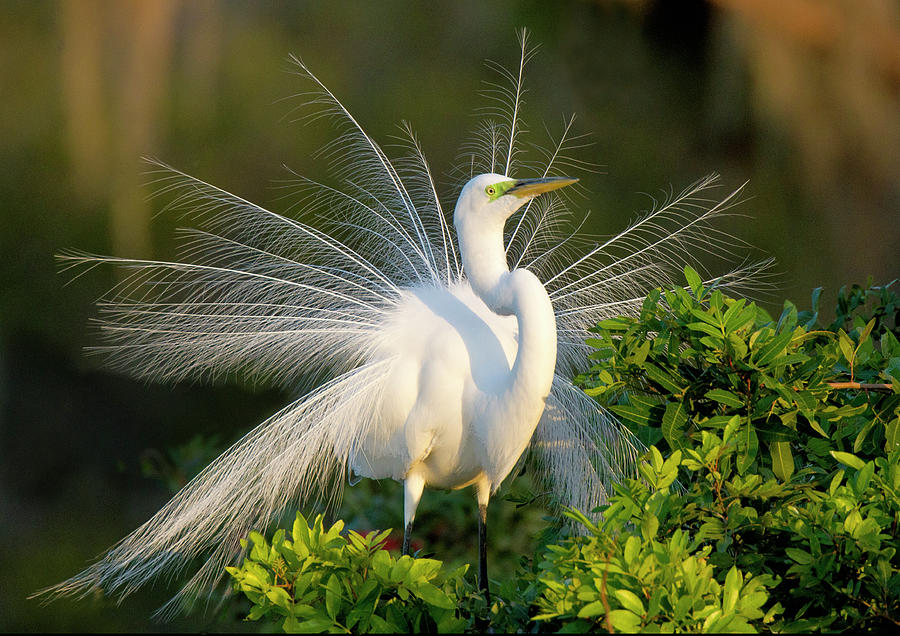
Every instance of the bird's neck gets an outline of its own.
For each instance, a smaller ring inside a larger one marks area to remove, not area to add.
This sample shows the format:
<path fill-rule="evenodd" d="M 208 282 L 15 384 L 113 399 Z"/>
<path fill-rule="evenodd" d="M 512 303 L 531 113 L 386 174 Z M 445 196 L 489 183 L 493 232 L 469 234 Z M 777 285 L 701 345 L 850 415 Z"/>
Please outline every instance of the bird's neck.
<path fill-rule="evenodd" d="M 502 277 L 501 284 L 506 289 L 500 296 L 509 295 L 511 308 L 518 321 L 518 349 L 511 375 L 510 391 L 512 399 L 525 401 L 536 400 L 530 408 L 538 409 L 534 424 L 535 426 L 543 410 L 543 402 L 550 392 L 555 371 L 557 351 L 557 335 L 555 315 L 549 296 L 538 278 L 528 270 L 518 269 Z"/>
<path fill-rule="evenodd" d="M 492 311 L 502 315 L 515 315 L 518 322 L 519 344 L 508 390 L 521 396 L 538 398 L 542 401 L 549 394 L 555 369 L 557 342 L 556 321 L 549 295 L 536 276 L 524 269 L 509 272 L 503 241 L 503 225 L 497 222 L 493 227 L 485 227 L 483 218 L 477 228 L 463 223 L 457 227 L 463 263 L 468 280 L 474 291 Z"/>
<path fill-rule="evenodd" d="M 505 298 L 500 297 L 502 279 L 509 273 L 503 241 L 503 222 L 490 222 L 486 219 L 480 219 L 479 223 L 465 222 L 457 225 L 458 239 L 466 276 L 473 290 L 487 305 L 494 312 L 504 315 L 512 313 L 511 309 L 504 305 Z"/>

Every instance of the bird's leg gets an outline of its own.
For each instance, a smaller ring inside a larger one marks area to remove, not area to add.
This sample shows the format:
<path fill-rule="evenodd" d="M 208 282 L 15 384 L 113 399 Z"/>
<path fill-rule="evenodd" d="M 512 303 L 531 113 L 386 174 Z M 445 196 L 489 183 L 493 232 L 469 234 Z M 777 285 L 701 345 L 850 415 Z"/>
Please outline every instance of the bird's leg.
<path fill-rule="evenodd" d="M 404 536 L 402 550 L 403 555 L 409 555 L 412 526 L 415 517 L 415 513 L 423 492 L 425 481 L 418 473 L 411 471 L 404 481 Z"/>
<path fill-rule="evenodd" d="M 487 506 L 479 503 L 479 587 L 484 593 L 487 601 L 490 606 L 491 600 L 488 582 L 487 569 L 487 559 L 486 550 L 487 546 L 486 535 L 486 526 Z"/>
<path fill-rule="evenodd" d="M 478 503 L 479 520 L 478 524 L 479 544 L 479 587 L 484 593 L 489 607 L 491 602 L 487 570 L 487 534 L 486 529 L 487 507 L 490 494 L 490 485 L 485 482 L 479 482 L 476 486 L 476 492 Z"/>
<path fill-rule="evenodd" d="M 402 546 L 402 555 L 408 555 L 409 553 L 410 543 L 412 524 L 410 523 L 405 525 L 404 530 L 404 534 Z"/>

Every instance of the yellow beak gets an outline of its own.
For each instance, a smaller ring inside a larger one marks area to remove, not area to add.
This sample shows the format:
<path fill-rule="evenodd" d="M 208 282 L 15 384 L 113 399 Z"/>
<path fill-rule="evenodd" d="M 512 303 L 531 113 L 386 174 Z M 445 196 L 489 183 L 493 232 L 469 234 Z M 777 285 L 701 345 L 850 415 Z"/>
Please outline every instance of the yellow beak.
<path fill-rule="evenodd" d="M 523 179 L 516 180 L 513 186 L 507 190 L 505 194 L 512 194 L 520 198 L 531 197 L 576 183 L 579 179 L 566 177 L 547 177 L 543 178 Z"/>

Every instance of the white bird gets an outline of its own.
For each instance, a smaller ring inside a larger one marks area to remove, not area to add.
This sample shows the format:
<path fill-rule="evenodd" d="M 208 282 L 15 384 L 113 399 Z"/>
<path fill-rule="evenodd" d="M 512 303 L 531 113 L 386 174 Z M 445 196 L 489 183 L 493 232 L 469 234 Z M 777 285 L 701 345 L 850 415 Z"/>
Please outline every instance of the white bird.
<path fill-rule="evenodd" d="M 420 286 L 405 291 L 396 311 L 382 329 L 380 341 L 371 359 L 384 362 L 388 369 L 377 425 L 370 429 L 349 461 L 354 472 L 364 477 L 401 479 L 404 484 L 404 532 L 403 553 L 407 552 L 416 509 L 426 485 L 447 489 L 475 486 L 479 511 L 479 583 L 489 598 L 486 563 L 486 515 L 489 496 L 503 482 L 527 447 L 542 416 L 553 382 L 557 353 L 556 322 L 550 298 L 537 277 L 526 269 L 508 270 L 504 242 L 504 225 L 510 216 L 536 195 L 576 182 L 566 178 L 511 179 L 499 174 L 482 174 L 470 180 L 462 190 L 454 211 L 454 221 L 467 280 L 447 286 Z"/>
<path fill-rule="evenodd" d="M 405 552 L 422 489 L 475 487 L 479 510 L 479 582 L 486 593 L 485 518 L 489 497 L 525 458 L 559 503 L 588 511 L 605 501 L 608 487 L 632 469 L 640 444 L 570 382 L 573 374 L 588 367 L 587 329 L 601 319 L 637 310 L 649 288 L 674 284 L 668 273 L 681 267 L 692 250 L 727 252 L 735 243 L 710 225 L 736 201 L 736 191 L 720 201 L 705 198 L 716 177 L 707 177 L 643 215 L 619 235 L 601 242 L 587 242 L 576 230 L 563 231 L 567 214 L 561 198 L 546 193 L 576 180 L 548 176 L 567 164 L 572 119 L 531 179 L 516 178 L 527 168 L 519 160 L 523 69 L 530 54 L 523 36 L 519 66 L 488 91 L 500 108 L 463 150 L 468 181 L 459 193 L 451 225 L 447 222 L 430 169 L 412 131 L 405 125 L 408 156 L 393 162 L 322 82 L 295 58 L 300 73 L 316 87 L 312 102 L 337 121 L 343 132 L 329 149 L 345 182 L 339 189 L 298 177 L 301 211 L 319 213 L 316 226 L 268 210 L 160 163 L 160 190 L 175 197 L 170 206 L 191 217 L 196 227 L 183 231 L 183 251 L 178 261 L 160 262 L 69 253 L 60 257 L 71 266 L 111 263 L 132 272 L 101 306 L 102 350 L 113 367 L 153 380 L 214 379 L 236 372 L 253 381 L 312 389 L 252 430 L 189 483 L 155 515 L 81 573 L 41 594 L 83 596 L 98 589 L 120 599 L 161 575 L 175 576 L 200 555 L 207 560 L 162 611 L 176 611 L 212 589 L 241 552 L 240 541 L 252 529 L 262 529 L 288 505 L 337 500 L 349 475 L 404 481 Z M 758 268 L 741 268 L 715 280 L 722 286 L 752 280 Z"/>

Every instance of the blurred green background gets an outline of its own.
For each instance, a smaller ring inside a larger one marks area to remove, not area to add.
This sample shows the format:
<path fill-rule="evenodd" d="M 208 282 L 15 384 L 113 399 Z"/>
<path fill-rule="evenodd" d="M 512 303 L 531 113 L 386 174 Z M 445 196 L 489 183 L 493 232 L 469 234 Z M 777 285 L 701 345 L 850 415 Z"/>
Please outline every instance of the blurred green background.
<path fill-rule="evenodd" d="M 289 72 L 288 54 L 298 54 L 346 104 L 371 135 L 387 144 L 401 119 L 411 121 L 435 172 L 443 181 L 471 127 L 488 58 L 508 66 L 517 63 L 516 29 L 527 26 L 540 49 L 528 72 L 527 117 L 537 138 L 574 111 L 577 131 L 591 136 L 580 158 L 602 165 L 600 172 L 580 175 L 590 194 L 580 203 L 592 211 L 593 233 L 613 233 L 649 204 L 646 197 L 717 171 L 732 189 L 749 180 L 746 199 L 727 229 L 777 259 L 777 289 L 761 301 L 776 310 L 784 297 L 804 305 L 812 287 L 825 286 L 824 307 L 843 284 L 900 276 L 900 9 L 895 0 L 607 0 L 558 2 L 234 2 L 147 0 L 0 1 L 0 520 L 0 630 L 107 631 L 235 629 L 239 606 L 159 626 L 147 618 L 173 591 L 160 585 L 118 606 L 100 599 L 40 606 L 25 595 L 67 577 L 156 511 L 176 486 L 220 449 L 285 403 L 283 393 L 238 386 L 163 386 L 142 384 L 105 372 L 82 349 L 97 341 L 89 326 L 94 300 L 115 283 L 114 272 L 95 270 L 75 281 L 58 272 L 52 255 L 65 247 L 138 258 L 171 256 L 177 219 L 155 215 L 140 157 L 152 156 L 277 211 L 286 206 L 273 184 L 290 170 L 327 179 L 327 166 L 314 155 L 332 131 L 293 121 L 291 96 L 308 88 Z M 423 503 L 417 535 L 424 550 L 456 562 L 476 559 L 475 510 L 467 494 L 428 493 Z M 540 509 L 497 500 L 490 509 L 495 578 L 507 577 L 542 525 Z M 361 529 L 402 525 L 402 498 L 395 485 L 356 486 L 341 514 Z"/>

